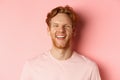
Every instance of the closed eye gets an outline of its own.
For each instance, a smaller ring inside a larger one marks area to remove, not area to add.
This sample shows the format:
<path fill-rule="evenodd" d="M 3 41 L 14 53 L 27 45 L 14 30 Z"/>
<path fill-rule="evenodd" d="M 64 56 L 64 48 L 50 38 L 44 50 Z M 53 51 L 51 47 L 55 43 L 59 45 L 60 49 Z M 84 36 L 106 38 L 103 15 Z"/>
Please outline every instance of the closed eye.
<path fill-rule="evenodd" d="M 54 27 L 58 27 L 58 24 L 53 24 L 52 26 Z"/>
<path fill-rule="evenodd" d="M 69 25 L 65 25 L 66 28 L 71 28 L 73 26 Z"/>

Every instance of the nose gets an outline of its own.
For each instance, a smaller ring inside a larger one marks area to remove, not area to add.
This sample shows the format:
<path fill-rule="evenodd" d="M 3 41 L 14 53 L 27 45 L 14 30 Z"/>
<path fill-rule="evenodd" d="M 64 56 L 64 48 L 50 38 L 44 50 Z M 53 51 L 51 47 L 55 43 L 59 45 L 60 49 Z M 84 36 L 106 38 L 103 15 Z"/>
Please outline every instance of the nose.
<path fill-rule="evenodd" d="M 60 26 L 58 30 L 58 31 L 63 32 L 65 32 L 65 30 L 64 26 Z"/>

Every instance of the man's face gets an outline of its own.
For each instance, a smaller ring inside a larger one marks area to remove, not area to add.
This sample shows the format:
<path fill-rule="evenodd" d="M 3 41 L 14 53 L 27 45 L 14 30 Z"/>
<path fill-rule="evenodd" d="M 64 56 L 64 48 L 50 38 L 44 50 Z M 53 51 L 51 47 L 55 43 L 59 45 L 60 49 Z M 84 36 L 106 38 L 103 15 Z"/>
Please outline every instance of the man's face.
<path fill-rule="evenodd" d="M 52 18 L 50 22 L 50 26 L 48 27 L 48 31 L 51 37 L 53 44 L 53 46 L 60 49 L 64 49 L 69 47 L 70 46 L 73 33 L 72 21 L 71 20 L 68 15 L 67 15 L 63 13 L 59 13 L 54 17 Z"/>

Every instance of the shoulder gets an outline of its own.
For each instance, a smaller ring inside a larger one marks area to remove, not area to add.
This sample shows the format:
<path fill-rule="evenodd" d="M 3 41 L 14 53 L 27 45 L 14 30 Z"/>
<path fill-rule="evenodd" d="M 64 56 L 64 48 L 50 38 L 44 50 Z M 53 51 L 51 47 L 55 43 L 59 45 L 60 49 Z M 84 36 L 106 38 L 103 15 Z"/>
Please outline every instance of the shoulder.
<path fill-rule="evenodd" d="M 37 55 L 36 56 L 29 59 L 25 62 L 26 65 L 33 66 L 37 66 L 35 65 L 39 66 L 37 65 L 41 66 L 39 65 L 43 64 L 48 61 L 48 52 L 47 51 L 42 53 L 41 53 Z"/>
<path fill-rule="evenodd" d="M 85 70 L 86 74 L 85 72 L 86 76 L 88 75 L 92 80 L 101 80 L 100 77 L 98 65 L 92 60 L 87 57 L 84 56 L 79 54 L 80 53 L 75 52 L 76 57 L 79 62 L 79 64 L 81 64 L 79 67 L 83 66 L 82 67 L 82 71 Z"/>
<path fill-rule="evenodd" d="M 78 61 L 83 65 L 90 67 L 97 67 L 97 65 L 94 61 L 87 57 L 83 55 L 79 54 L 79 53 L 74 51 L 74 55 L 77 60 Z"/>

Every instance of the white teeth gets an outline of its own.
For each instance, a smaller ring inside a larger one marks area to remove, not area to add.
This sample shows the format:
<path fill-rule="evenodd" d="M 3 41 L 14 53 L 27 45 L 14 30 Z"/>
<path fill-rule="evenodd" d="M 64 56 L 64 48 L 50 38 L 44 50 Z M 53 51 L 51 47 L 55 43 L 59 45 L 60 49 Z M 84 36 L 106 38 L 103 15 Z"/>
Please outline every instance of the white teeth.
<path fill-rule="evenodd" d="M 57 36 L 58 38 L 62 38 L 66 36 Z"/>

